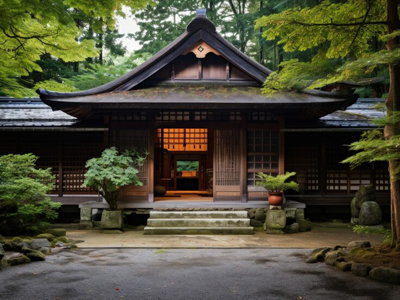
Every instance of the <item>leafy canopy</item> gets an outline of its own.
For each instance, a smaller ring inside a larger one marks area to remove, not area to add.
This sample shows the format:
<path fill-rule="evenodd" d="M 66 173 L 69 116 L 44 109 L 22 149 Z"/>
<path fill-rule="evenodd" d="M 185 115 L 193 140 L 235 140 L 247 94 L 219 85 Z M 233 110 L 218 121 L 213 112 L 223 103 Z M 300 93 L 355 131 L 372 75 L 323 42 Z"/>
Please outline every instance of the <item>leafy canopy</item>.
<path fill-rule="evenodd" d="M 299 190 L 299 186 L 296 182 L 292 181 L 290 182 L 286 182 L 287 179 L 297 174 L 295 173 L 297 172 L 287 172 L 284 174 L 274 176 L 260 172 L 259 171 L 256 175 L 260 180 L 256 181 L 256 186 L 258 186 L 262 187 L 271 192 L 284 192 L 288 190 L 293 190 L 297 191 Z"/>
<path fill-rule="evenodd" d="M 316 50 L 316 54 L 310 59 L 304 62 L 293 60 L 281 65 L 282 71 L 271 74 L 267 79 L 264 85 L 264 93 L 270 93 L 278 90 L 287 89 L 317 88 L 330 83 L 365 76 L 371 73 L 371 62 L 379 61 L 378 57 L 383 55 L 390 60 L 400 57 L 397 53 L 389 53 L 385 50 L 378 51 L 372 45 L 372 41 L 377 40 L 379 36 L 387 35 L 387 29 L 385 25 L 386 13 L 386 0 L 356 0 L 340 1 L 326 0 L 312 7 L 300 8 L 292 8 L 279 13 L 261 17 L 256 22 L 256 28 L 265 28 L 263 36 L 268 40 L 280 39 L 278 43 L 282 45 L 286 52 L 301 51 L 312 49 Z M 338 68 L 345 63 L 344 68 Z M 360 59 L 357 63 L 352 61 Z M 374 64 L 374 68 L 378 65 Z"/>
<path fill-rule="evenodd" d="M 29 226 L 35 226 L 39 228 L 46 226 L 48 221 L 57 217 L 57 210 L 62 203 L 52 202 L 48 194 L 53 188 L 54 177 L 49 169 L 39 169 L 35 167 L 38 157 L 32 154 L 16 155 L 11 154 L 0 157 L 0 222 L 4 221 L 8 218 L 15 217 L 20 221 L 25 228 Z"/>
<path fill-rule="evenodd" d="M 138 167 L 143 165 L 146 159 L 147 153 L 141 154 L 135 150 L 126 150 L 121 153 L 114 147 L 103 150 L 101 157 L 97 158 L 93 158 L 87 161 L 86 166 L 88 170 L 85 175 L 84 187 L 93 187 L 97 189 L 107 202 L 109 205 L 111 210 L 117 210 L 118 208 L 117 204 L 118 190 L 122 187 L 132 184 L 136 186 L 142 186 L 142 182 L 140 180 Z"/>
<path fill-rule="evenodd" d="M 148 2 L 144 0 L 106 0 L 92 1 L 89 6 L 86 0 L 0 0 L 0 88 L 3 92 L 11 95 L 18 96 L 27 91 L 19 83 L 17 79 L 34 71 L 43 71 L 37 62 L 44 53 L 61 59 L 65 62 L 80 61 L 98 54 L 93 40 L 80 39 L 82 32 L 78 26 L 79 20 L 83 18 L 89 21 L 92 28 L 99 30 L 104 24 L 110 28 L 114 26 L 116 15 L 124 15 L 123 6 L 133 10 L 143 7 Z"/>

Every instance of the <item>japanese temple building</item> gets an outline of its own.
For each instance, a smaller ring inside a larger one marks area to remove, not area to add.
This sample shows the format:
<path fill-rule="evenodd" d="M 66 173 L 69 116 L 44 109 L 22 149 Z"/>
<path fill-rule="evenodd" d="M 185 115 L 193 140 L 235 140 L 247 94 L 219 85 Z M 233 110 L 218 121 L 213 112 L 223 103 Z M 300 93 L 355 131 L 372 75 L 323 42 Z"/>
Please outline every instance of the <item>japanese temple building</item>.
<path fill-rule="evenodd" d="M 300 185 L 299 193 L 287 194 L 285 198 L 303 203 L 308 207 L 348 205 L 361 184 L 374 184 L 379 204 L 389 204 L 389 183 L 387 167 L 384 163 L 369 164 L 354 170 L 340 162 L 349 155 L 348 144 L 358 139 L 362 131 L 374 128 L 367 120 L 380 112 L 367 109 L 372 103 L 380 100 L 360 99 L 351 92 L 313 91 L 276 93 L 272 95 L 262 95 L 260 88 L 271 71 L 242 53 L 217 33 L 214 24 L 200 13 L 187 27 L 186 31 L 173 42 L 140 66 L 114 81 L 90 90 L 68 93 L 38 90 L 41 99 L 0 99 L 0 154 L 31 152 L 39 156 L 39 167 L 51 167 L 57 179 L 52 197 L 66 205 L 75 205 L 98 200 L 98 192 L 81 186 L 84 180 L 85 164 L 88 159 L 99 156 L 104 148 L 115 146 L 120 150 L 135 148 L 149 153 L 147 161 L 140 169 L 141 187 L 127 186 L 120 191 L 121 206 L 129 208 L 180 207 L 200 205 L 204 207 L 264 207 L 267 203 L 267 192 L 255 186 L 257 172 L 277 174 L 287 171 L 298 172 L 294 178 Z M 167 194 L 159 197 L 155 192 L 155 186 L 165 186 Z M 178 166 L 192 163 L 194 170 L 181 170 Z M 104 207 L 105 203 L 93 202 L 91 207 Z"/>

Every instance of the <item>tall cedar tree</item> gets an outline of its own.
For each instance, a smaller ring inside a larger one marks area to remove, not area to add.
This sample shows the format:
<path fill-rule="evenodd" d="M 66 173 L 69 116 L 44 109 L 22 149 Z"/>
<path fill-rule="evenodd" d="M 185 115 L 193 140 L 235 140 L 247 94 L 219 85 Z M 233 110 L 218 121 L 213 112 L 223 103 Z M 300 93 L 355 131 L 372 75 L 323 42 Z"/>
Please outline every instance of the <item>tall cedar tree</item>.
<path fill-rule="evenodd" d="M 386 64 L 389 70 L 390 80 L 390 86 L 388 95 L 386 99 L 386 109 L 388 117 L 398 114 L 400 110 L 400 67 L 398 63 L 400 59 L 399 48 L 400 23 L 399 18 L 399 5 L 397 0 L 351 0 L 340 2 L 327 0 L 311 8 L 299 9 L 290 9 L 278 14 L 263 17 L 257 20 L 256 27 L 265 27 L 264 36 L 268 39 L 280 38 L 285 51 L 304 50 L 318 47 L 318 52 L 309 63 L 294 61 L 285 64 L 282 71 L 274 74 L 267 79 L 263 90 L 268 93 L 287 88 L 288 84 L 295 81 L 303 83 L 294 87 L 301 88 L 308 85 L 309 88 L 318 87 L 330 82 L 345 79 L 353 78 L 373 71 L 377 65 Z M 389 171 L 391 179 L 391 207 L 392 247 L 400 247 L 400 183 L 398 173 L 400 166 L 400 161 L 392 158 L 389 162 Z M 400 134 L 400 123 L 387 123 L 384 130 L 385 138 L 389 139 Z M 379 38 L 386 33 L 386 50 L 371 52 L 371 41 Z M 337 58 L 345 58 L 351 61 L 336 71 L 334 67 L 326 71 L 326 66 L 332 63 Z M 322 78 L 319 72 L 325 69 Z"/>

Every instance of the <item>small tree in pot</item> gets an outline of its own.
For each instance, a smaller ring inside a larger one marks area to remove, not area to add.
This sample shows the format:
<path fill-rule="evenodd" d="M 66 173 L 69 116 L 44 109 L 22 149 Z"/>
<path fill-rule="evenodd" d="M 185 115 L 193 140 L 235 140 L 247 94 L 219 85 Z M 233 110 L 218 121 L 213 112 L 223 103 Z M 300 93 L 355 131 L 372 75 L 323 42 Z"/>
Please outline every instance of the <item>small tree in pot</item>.
<path fill-rule="evenodd" d="M 295 181 L 288 182 L 284 182 L 289 178 L 297 174 L 294 172 L 285 172 L 287 173 L 275 176 L 270 175 L 260 172 L 259 171 L 256 175 L 260 180 L 256 182 L 256 185 L 265 188 L 269 193 L 268 201 L 270 205 L 280 206 L 283 201 L 283 193 L 288 190 L 292 190 L 299 191 L 299 186 Z"/>
<path fill-rule="evenodd" d="M 109 206 L 109 211 L 104 211 L 102 217 L 102 228 L 122 228 L 123 224 L 123 213 L 118 207 L 118 192 L 120 188 L 132 184 L 138 186 L 142 186 L 142 182 L 140 180 L 138 175 L 139 173 L 138 167 L 142 165 L 146 159 L 147 153 L 141 154 L 135 150 L 130 151 L 126 150 L 120 154 L 114 146 L 103 151 L 101 157 L 97 158 L 93 158 L 87 161 L 86 166 L 88 170 L 85 175 L 85 180 L 82 186 L 85 187 L 93 187 L 98 190 L 108 204 Z"/>

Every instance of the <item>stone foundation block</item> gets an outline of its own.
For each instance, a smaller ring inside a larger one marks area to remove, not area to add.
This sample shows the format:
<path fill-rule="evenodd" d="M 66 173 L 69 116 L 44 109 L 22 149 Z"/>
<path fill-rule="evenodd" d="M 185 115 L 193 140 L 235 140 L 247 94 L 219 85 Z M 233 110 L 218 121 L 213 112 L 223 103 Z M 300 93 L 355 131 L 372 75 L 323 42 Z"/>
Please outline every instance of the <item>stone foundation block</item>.
<path fill-rule="evenodd" d="M 286 214 L 284 210 L 278 209 L 270 209 L 272 210 L 268 210 L 266 217 L 266 227 L 267 231 L 273 229 L 282 230 L 285 228 L 286 224 Z"/>

